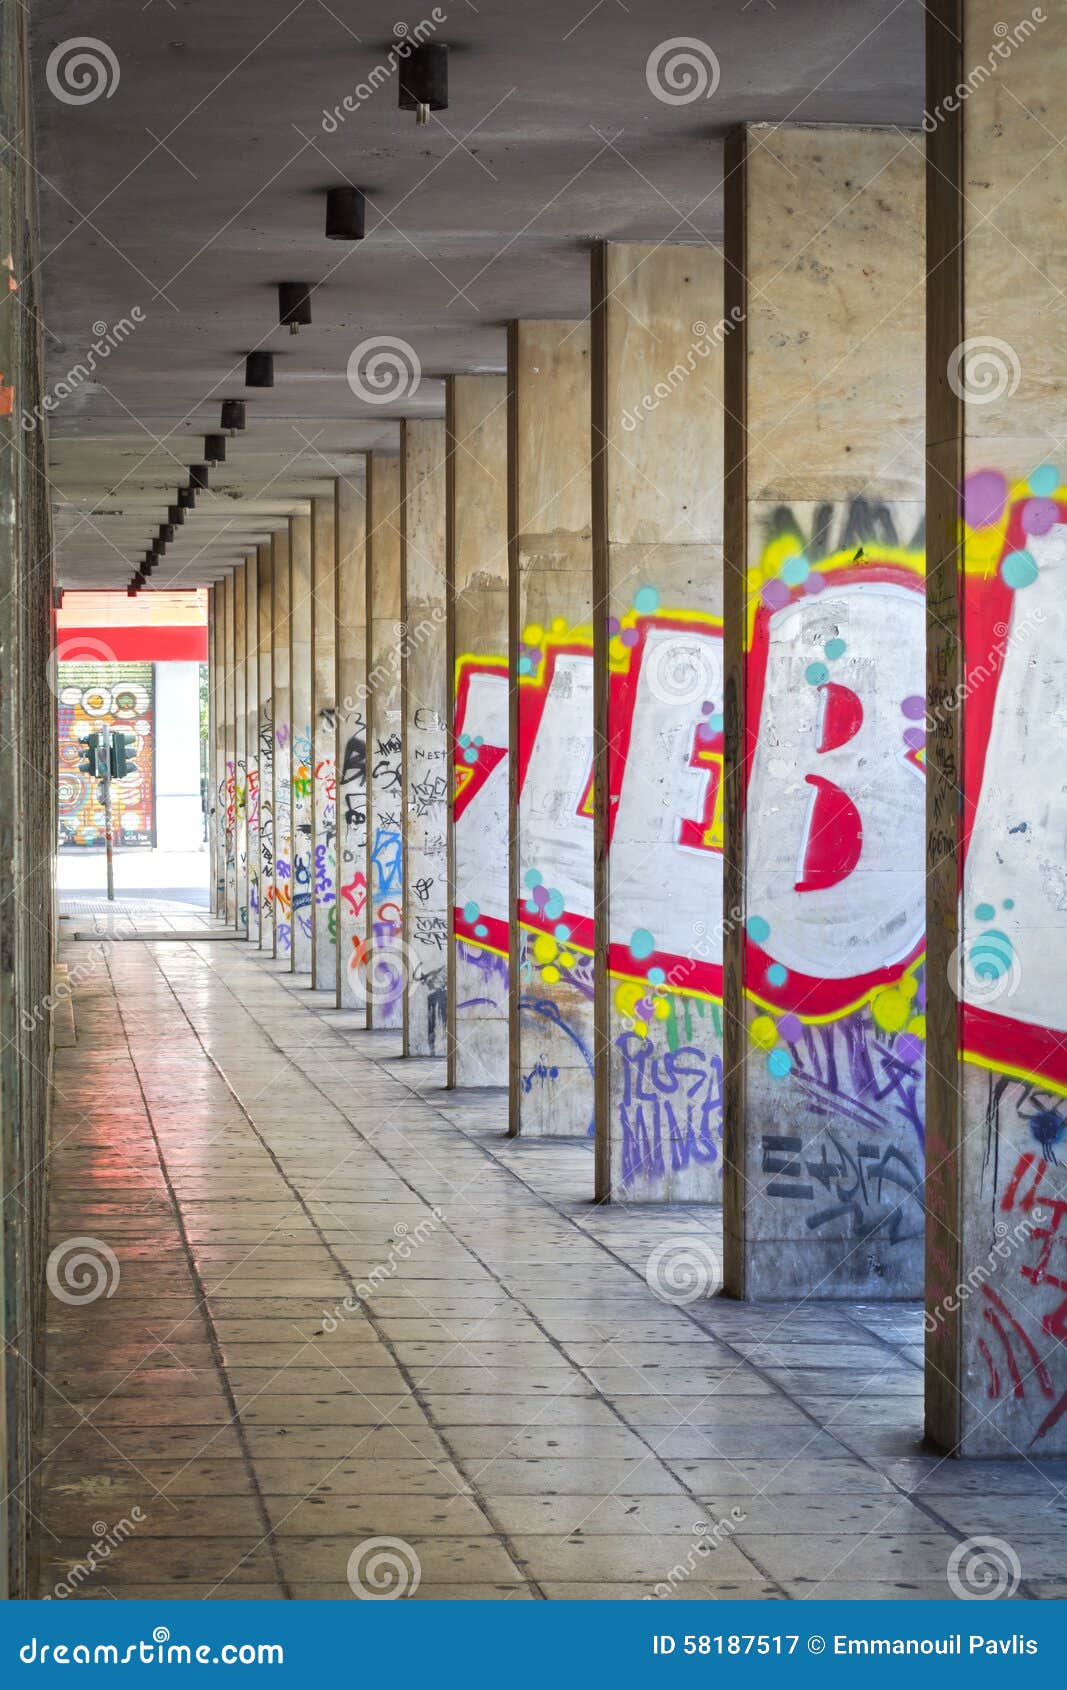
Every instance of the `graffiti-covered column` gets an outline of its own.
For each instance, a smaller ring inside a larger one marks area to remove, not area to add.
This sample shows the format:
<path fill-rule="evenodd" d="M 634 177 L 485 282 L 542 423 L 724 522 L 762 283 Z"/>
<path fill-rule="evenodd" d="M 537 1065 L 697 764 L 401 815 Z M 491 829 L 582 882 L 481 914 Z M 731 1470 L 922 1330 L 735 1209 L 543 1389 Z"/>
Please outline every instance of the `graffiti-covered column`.
<path fill-rule="evenodd" d="M 272 662 L 273 585 L 271 544 L 268 540 L 257 547 L 257 632 L 258 666 L 257 689 L 258 707 L 255 731 L 257 750 L 258 792 L 258 833 L 259 945 L 262 950 L 273 951 L 274 891 Z"/>
<path fill-rule="evenodd" d="M 1067 380 L 1055 333 L 1063 266 L 1041 233 L 1062 227 L 1067 191 L 1050 149 L 1050 132 L 1063 133 L 1067 21 L 1061 8 L 1036 9 L 1010 28 L 990 0 L 931 5 L 926 37 L 929 248 L 927 439 L 929 534 L 929 734 L 928 883 L 930 910 L 926 1430 L 939 1447 L 968 1456 L 1047 1457 L 1067 1452 L 1067 911 L 1065 884 L 1067 705 Z M 968 73 L 990 64 L 981 82 Z"/>
<path fill-rule="evenodd" d="M 922 1287 L 924 989 L 924 593 L 922 428 L 923 362 L 923 194 L 921 154 L 897 133 L 870 129 L 759 126 L 735 131 L 727 142 L 725 404 L 726 815 L 724 929 L 726 1068 L 724 1223 L 727 1289 L 744 1297 L 914 1297 Z"/>
<path fill-rule="evenodd" d="M 292 735 L 291 742 L 292 972 L 311 974 L 312 965 L 313 808 L 312 797 L 311 513 L 289 518 L 290 562 L 290 688 Z"/>
<path fill-rule="evenodd" d="M 226 576 L 222 585 L 222 650 L 223 754 L 224 784 L 220 799 L 224 868 L 224 914 L 227 925 L 236 926 L 237 916 L 236 834 L 236 746 L 234 640 L 235 583 L 233 572 Z"/>
<path fill-rule="evenodd" d="M 244 667 L 246 716 L 245 755 L 247 890 L 247 935 L 249 942 L 258 946 L 260 930 L 260 857 L 259 680 L 258 550 L 246 560 L 245 577 L 246 603 L 246 654 Z"/>
<path fill-rule="evenodd" d="M 367 676 L 366 500 L 363 486 L 342 477 L 335 483 L 336 613 L 336 737 L 335 744 L 337 860 L 336 949 L 338 1007 L 356 1011 L 359 1025 L 365 1022 L 366 1001 L 362 985 L 367 943 Z"/>
<path fill-rule="evenodd" d="M 233 652 L 235 731 L 235 790 L 234 794 L 235 844 L 236 925 L 239 932 L 247 933 L 248 917 L 247 747 L 246 677 L 247 669 L 247 619 L 246 564 L 241 564 L 234 570 L 234 647 Z"/>
<path fill-rule="evenodd" d="M 211 906 L 214 914 L 222 920 L 225 916 L 225 788 L 224 673 L 222 659 L 224 637 L 223 616 L 224 589 L 222 581 L 210 588 L 210 739 L 210 761 L 209 828 L 211 863 Z"/>
<path fill-rule="evenodd" d="M 533 1136 L 586 1136 L 593 1128 L 593 701 L 589 323 L 523 320 L 510 325 L 508 354 L 510 739 L 513 751 L 510 787 L 510 1132 Z"/>
<path fill-rule="evenodd" d="M 313 888 L 312 921 L 313 983 L 316 989 L 336 991 L 336 911 L 335 694 L 336 675 L 335 616 L 335 502 L 332 488 L 330 494 L 311 500 L 312 544 L 312 756 Z"/>
<path fill-rule="evenodd" d="M 593 252 L 593 504 L 596 690 L 597 909 L 604 913 L 596 944 L 597 1194 L 602 1199 L 720 1202 L 722 1187 L 723 1047 L 721 961 L 723 674 L 722 653 L 722 258 L 712 247 L 603 245 Z"/>
<path fill-rule="evenodd" d="M 401 553 L 401 644 L 403 840 L 403 922 L 406 957 L 404 1004 L 404 1054 L 416 1056 L 444 1056 L 447 1036 L 446 997 L 448 904 L 446 839 L 448 783 L 447 721 L 448 677 L 445 604 L 446 426 L 443 420 L 405 420 L 401 429 L 402 548 Z"/>
<path fill-rule="evenodd" d="M 274 879 L 274 901 L 275 909 L 273 954 L 277 959 L 290 960 L 292 943 L 292 877 L 291 758 L 292 722 L 291 699 L 289 530 L 287 525 L 272 535 L 271 547 L 272 599 L 272 714 L 274 730 L 272 768 L 273 791 Z"/>
<path fill-rule="evenodd" d="M 369 1024 L 376 1029 L 401 1029 L 404 991 L 401 730 L 401 603 L 400 580 L 401 526 L 401 482 L 399 457 L 372 453 L 368 459 L 367 500 L 367 875 L 369 890 L 369 946 L 361 983 L 355 982 L 367 1002 Z"/>
<path fill-rule="evenodd" d="M 507 480 L 507 384 L 504 376 L 480 375 L 449 378 L 447 408 L 447 614 L 452 794 L 450 817 L 450 931 L 448 988 L 448 1084 L 463 1087 L 505 1087 L 508 1082 L 509 746 Z"/>

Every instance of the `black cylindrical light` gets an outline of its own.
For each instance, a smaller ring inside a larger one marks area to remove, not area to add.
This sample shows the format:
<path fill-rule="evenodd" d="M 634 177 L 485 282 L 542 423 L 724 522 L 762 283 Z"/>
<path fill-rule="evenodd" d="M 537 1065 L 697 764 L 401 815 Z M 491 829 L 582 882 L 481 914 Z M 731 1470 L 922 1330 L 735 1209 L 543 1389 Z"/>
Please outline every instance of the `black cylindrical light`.
<path fill-rule="evenodd" d="M 246 425 L 246 410 L 244 401 L 236 399 L 227 399 L 222 401 L 220 425 L 223 430 L 229 431 L 231 435 L 244 429 Z"/>
<path fill-rule="evenodd" d="M 205 463 L 189 466 L 190 482 L 190 488 L 197 491 L 207 490 L 209 485 L 208 478 L 208 467 Z"/>
<path fill-rule="evenodd" d="M 399 109 L 415 110 L 418 124 L 427 124 L 430 111 L 446 110 L 448 106 L 448 45 L 440 42 L 422 42 L 400 51 L 399 88 Z"/>
<path fill-rule="evenodd" d="M 297 333 L 300 326 L 307 326 L 311 324 L 311 284 L 300 282 L 283 282 L 278 285 L 279 303 L 279 321 L 281 325 L 289 327 L 291 333 Z"/>
<path fill-rule="evenodd" d="M 136 576 L 126 590 L 129 598 L 136 598 L 138 591 L 138 584 Z"/>
<path fill-rule="evenodd" d="M 208 464 L 218 464 L 226 461 L 226 437 L 222 434 L 209 434 L 204 437 L 204 457 Z"/>
<path fill-rule="evenodd" d="M 183 524 L 185 520 L 185 508 L 179 503 L 168 507 L 167 521 L 171 527 L 177 526 Z"/>
<path fill-rule="evenodd" d="M 153 543 L 152 549 L 155 555 L 156 561 L 160 559 L 166 554 L 167 544 L 161 533 Z"/>
<path fill-rule="evenodd" d="M 271 388 L 274 384 L 274 356 L 270 351 L 257 350 L 248 353 L 246 357 L 245 374 L 245 383 L 246 387 Z"/>
<path fill-rule="evenodd" d="M 365 199 L 362 189 L 349 185 L 331 187 L 327 192 L 325 233 L 327 238 L 345 241 L 363 240 L 365 233 Z"/>
<path fill-rule="evenodd" d="M 159 538 L 166 543 L 172 542 L 174 538 L 174 528 L 172 524 L 167 523 L 160 526 L 159 531 Z"/>
<path fill-rule="evenodd" d="M 195 509 L 196 501 L 196 490 L 191 486 L 178 489 L 178 505 L 183 511 L 187 511 Z"/>

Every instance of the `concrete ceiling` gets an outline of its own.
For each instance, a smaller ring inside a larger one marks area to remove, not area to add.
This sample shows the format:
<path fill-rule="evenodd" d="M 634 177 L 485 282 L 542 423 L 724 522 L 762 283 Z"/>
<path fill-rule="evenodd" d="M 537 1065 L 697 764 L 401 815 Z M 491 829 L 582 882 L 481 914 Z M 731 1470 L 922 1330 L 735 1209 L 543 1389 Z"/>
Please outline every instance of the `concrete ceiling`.
<path fill-rule="evenodd" d="M 722 134 L 741 119 L 916 124 L 922 116 L 922 0 L 442 0 L 435 37 L 451 44 L 450 107 L 423 127 L 398 109 L 395 73 L 360 100 L 359 86 L 388 63 L 397 9 L 359 0 L 38 0 L 32 12 L 48 387 L 61 383 L 49 423 L 60 585 L 124 587 L 218 420 L 221 398 L 245 397 L 249 422 L 152 579 L 161 587 L 216 580 L 332 476 L 359 474 L 364 449 L 396 449 L 399 415 L 441 414 L 444 373 L 503 368 L 508 318 L 581 315 L 587 308 L 591 239 L 720 240 Z M 399 336 L 413 348 L 424 374 L 420 386 L 392 404 L 360 399 L 347 380 L 352 350 L 375 335 Z M 680 105 L 654 97 L 645 78 L 650 52 L 677 36 L 706 43 L 720 67 L 715 93 Z M 111 95 L 68 105 L 48 86 L 48 56 L 71 37 L 94 37 L 109 46 L 120 71 Z M 324 189 L 346 180 L 368 191 L 367 240 L 348 246 L 324 238 Z M 293 336 L 277 325 L 277 282 L 314 282 L 313 326 Z M 243 388 L 244 352 L 259 345 L 277 353 L 274 390 Z M 127 320 L 89 380 L 66 380 L 97 337 Z M 411 31 L 435 9 L 422 0 L 402 14 Z"/>

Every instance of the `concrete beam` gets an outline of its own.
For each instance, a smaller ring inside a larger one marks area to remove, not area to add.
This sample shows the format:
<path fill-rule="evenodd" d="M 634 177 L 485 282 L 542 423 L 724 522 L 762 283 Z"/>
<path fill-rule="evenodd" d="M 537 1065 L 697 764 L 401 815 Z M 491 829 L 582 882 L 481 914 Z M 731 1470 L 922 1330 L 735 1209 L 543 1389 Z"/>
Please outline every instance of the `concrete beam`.
<path fill-rule="evenodd" d="M 272 715 L 274 728 L 272 768 L 275 887 L 274 956 L 279 959 L 290 959 L 292 947 L 292 813 L 291 768 L 292 717 L 291 698 L 289 529 L 287 525 L 272 535 Z"/>
<path fill-rule="evenodd" d="M 728 141 L 726 181 L 726 687 L 725 1012 L 727 1048 L 724 1240 L 727 1289 L 750 1298 L 841 1296 L 880 1299 L 918 1295 L 922 1282 L 924 896 L 923 781 L 913 714 L 924 687 L 922 404 L 923 384 L 923 190 L 920 151 L 896 130 L 758 126 L 734 131 Z"/>
<path fill-rule="evenodd" d="M 453 797 L 449 809 L 448 1085 L 466 1087 L 505 1087 L 508 1083 L 509 979 L 509 715 L 507 487 L 507 380 L 501 375 L 449 377 L 447 393 L 447 669 L 450 677 L 448 743 L 453 761 Z"/>
<path fill-rule="evenodd" d="M 399 457 L 372 453 L 368 459 L 367 502 L 367 728 L 369 945 L 362 983 L 370 1027 L 400 1030 L 402 1026 L 406 954 L 403 947 L 403 911 L 401 645 L 401 485 Z"/>
<path fill-rule="evenodd" d="M 660 245 L 600 245 L 593 260 L 593 507 L 596 693 L 597 892 L 596 980 L 597 1196 L 632 1201 L 721 1202 L 723 1049 L 721 961 L 723 672 L 722 649 L 722 257 L 714 248 Z"/>
<path fill-rule="evenodd" d="M 368 938 L 367 863 L 367 646 L 366 498 L 363 485 L 341 477 L 335 483 L 336 613 L 336 735 L 335 748 L 337 853 L 336 986 L 338 1007 L 355 1010 L 358 1024 L 366 1024 L 366 998 L 361 988 Z"/>
<path fill-rule="evenodd" d="M 510 866 L 510 1133 L 532 1136 L 586 1136 L 593 1124 L 593 695 L 589 323 L 519 321 L 509 329 L 509 612 L 511 672 L 516 678 L 511 697 Z"/>
<path fill-rule="evenodd" d="M 335 494 L 311 500 L 312 615 L 311 632 L 312 683 L 312 862 L 313 866 L 312 909 L 312 968 L 314 988 L 333 992 L 336 988 L 336 897 L 337 875 L 335 786 L 336 624 Z"/>
<path fill-rule="evenodd" d="M 292 973 L 311 974 L 312 964 L 313 814 L 312 788 L 311 513 L 289 518 L 290 560 L 290 686 L 292 729 L 291 754 L 292 906 Z"/>
<path fill-rule="evenodd" d="M 447 740 L 448 680 L 445 597 L 446 543 L 446 430 L 443 420 L 405 420 L 401 433 L 402 545 L 401 552 L 401 653 L 403 832 L 403 929 L 407 961 L 404 997 L 404 1054 L 416 1056 L 444 1056 L 447 1036 L 446 1000 L 448 903 L 446 834 L 449 784 Z"/>
<path fill-rule="evenodd" d="M 1050 126 L 1062 133 L 1067 22 L 1061 8 L 1039 9 L 1009 27 L 990 0 L 934 0 L 927 22 L 928 298 L 927 481 L 929 572 L 927 743 L 929 948 L 928 1063 L 928 1158 L 926 1426 L 938 1447 L 968 1457 L 1024 1457 L 1028 1463 L 1067 1453 L 1067 1332 L 1064 1261 L 1067 1178 L 1063 1142 L 1067 1126 L 1067 910 L 1064 903 L 1063 763 L 1067 752 L 1067 454 L 1062 446 L 1067 377 L 1055 347 L 1062 275 L 1058 237 L 1066 196 L 1062 173 L 1049 168 Z"/>

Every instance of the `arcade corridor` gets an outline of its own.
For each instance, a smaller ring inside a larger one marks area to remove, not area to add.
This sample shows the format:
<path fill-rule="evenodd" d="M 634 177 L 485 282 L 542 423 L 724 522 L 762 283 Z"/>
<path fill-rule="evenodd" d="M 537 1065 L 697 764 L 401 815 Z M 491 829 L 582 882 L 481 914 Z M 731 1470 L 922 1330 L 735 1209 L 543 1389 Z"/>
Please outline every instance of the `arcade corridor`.
<path fill-rule="evenodd" d="M 122 1263 L 114 1294 L 52 1310 L 41 1529 L 43 1594 L 58 1584 L 79 1598 L 274 1596 L 353 1598 L 349 1561 L 364 1545 L 361 1579 L 407 1590 L 417 1556 L 420 1599 L 948 1597 L 951 1552 L 978 1532 L 1009 1537 L 1027 1570 L 1019 1597 L 1062 1597 L 1067 1462 L 965 1464 L 917 1452 L 922 1428 L 921 1313 L 914 1305 L 747 1307 L 718 1297 L 673 1304 L 645 1278 L 657 1248 L 687 1246 L 674 1290 L 720 1245 L 717 1210 L 590 1205 L 588 1148 L 506 1139 L 506 1098 L 442 1090 L 439 1064 L 401 1059 L 395 1034 L 352 1031 L 331 1003 L 237 941 L 110 943 L 105 964 L 76 990 L 77 1044 L 58 1055 L 52 1236 L 110 1238 Z M 134 1526 L 91 1577 L 83 1569 L 96 1521 Z"/>

